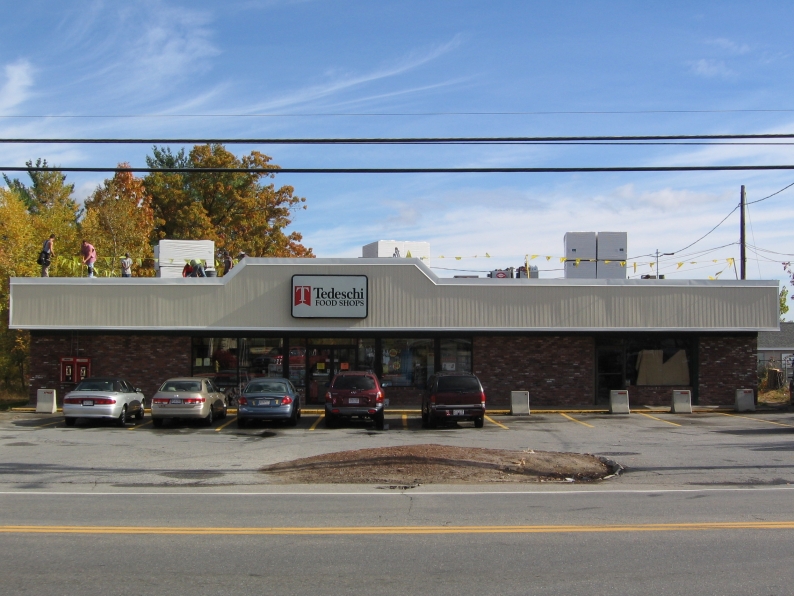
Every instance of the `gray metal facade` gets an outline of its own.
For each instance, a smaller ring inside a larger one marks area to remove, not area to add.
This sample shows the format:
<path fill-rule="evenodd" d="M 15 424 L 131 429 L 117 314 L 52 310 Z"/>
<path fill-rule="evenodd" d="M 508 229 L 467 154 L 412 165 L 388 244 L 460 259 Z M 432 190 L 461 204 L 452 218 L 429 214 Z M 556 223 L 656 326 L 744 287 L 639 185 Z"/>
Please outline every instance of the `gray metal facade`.
<path fill-rule="evenodd" d="M 163 279 L 159 278 L 11 278 L 10 327 L 34 330 L 98 330 L 143 331 L 158 330 L 279 332 L 400 331 L 734 331 L 771 331 L 779 329 L 778 281 L 476 279 L 440 279 L 418 259 L 247 259 L 224 278 Z M 367 275 L 369 282 L 369 316 L 364 319 L 296 319 L 291 316 L 291 277 L 295 275 Z"/>

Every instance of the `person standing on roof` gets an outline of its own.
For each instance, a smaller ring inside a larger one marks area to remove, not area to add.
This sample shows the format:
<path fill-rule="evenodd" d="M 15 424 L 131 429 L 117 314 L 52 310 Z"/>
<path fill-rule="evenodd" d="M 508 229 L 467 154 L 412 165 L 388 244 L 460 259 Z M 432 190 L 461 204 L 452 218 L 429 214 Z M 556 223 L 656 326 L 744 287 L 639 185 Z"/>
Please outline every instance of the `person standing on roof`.
<path fill-rule="evenodd" d="M 223 274 L 224 276 L 229 273 L 229 271 L 233 268 L 234 264 L 230 254 L 229 254 L 228 250 L 224 250 L 222 255 L 223 269 Z"/>
<path fill-rule="evenodd" d="M 121 271 L 121 278 L 131 278 L 131 269 L 133 262 L 131 258 L 129 253 L 125 253 L 125 258 L 120 261 Z"/>
<path fill-rule="evenodd" d="M 55 256 L 54 247 L 55 234 L 51 234 L 48 239 L 44 242 L 39 259 L 39 263 L 42 267 L 41 272 L 41 277 L 49 277 L 49 269 L 52 260 Z"/>
<path fill-rule="evenodd" d="M 95 247 L 85 240 L 82 240 L 81 249 L 80 253 L 82 257 L 82 261 L 88 268 L 88 278 L 94 278 L 94 264 L 97 258 Z"/>

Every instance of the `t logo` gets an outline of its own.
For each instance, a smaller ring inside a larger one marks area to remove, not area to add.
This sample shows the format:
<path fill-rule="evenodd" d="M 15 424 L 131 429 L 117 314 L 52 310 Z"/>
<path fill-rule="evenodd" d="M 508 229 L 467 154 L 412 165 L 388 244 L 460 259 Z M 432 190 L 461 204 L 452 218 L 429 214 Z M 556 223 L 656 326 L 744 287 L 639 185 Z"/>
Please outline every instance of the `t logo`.
<path fill-rule="evenodd" d="M 311 286 L 295 286 L 294 291 L 294 305 L 298 305 L 303 304 L 311 306 Z"/>

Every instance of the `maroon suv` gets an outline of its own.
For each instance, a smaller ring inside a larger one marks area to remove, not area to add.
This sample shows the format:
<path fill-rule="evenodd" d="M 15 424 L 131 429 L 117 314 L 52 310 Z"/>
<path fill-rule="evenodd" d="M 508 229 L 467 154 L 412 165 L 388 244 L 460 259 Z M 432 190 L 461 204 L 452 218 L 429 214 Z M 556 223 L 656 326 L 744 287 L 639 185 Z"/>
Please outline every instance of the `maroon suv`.
<path fill-rule="evenodd" d="M 428 395 L 423 399 L 422 410 L 422 425 L 426 428 L 434 428 L 439 423 L 466 420 L 472 420 L 476 428 L 482 428 L 484 423 L 486 396 L 479 380 L 474 374 L 458 373 L 437 373 L 428 379 Z"/>
<path fill-rule="evenodd" d="M 347 371 L 338 373 L 333 379 L 325 396 L 325 422 L 327 427 L 334 427 L 341 418 L 370 418 L 374 421 L 377 430 L 384 430 L 384 391 L 376 375 L 370 372 Z"/>

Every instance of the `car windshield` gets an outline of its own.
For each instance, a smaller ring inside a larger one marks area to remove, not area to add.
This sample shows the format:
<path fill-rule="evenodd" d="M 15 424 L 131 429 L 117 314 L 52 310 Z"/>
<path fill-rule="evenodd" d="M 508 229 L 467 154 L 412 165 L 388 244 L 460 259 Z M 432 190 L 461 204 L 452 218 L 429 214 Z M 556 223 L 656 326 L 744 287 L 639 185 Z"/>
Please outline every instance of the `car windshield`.
<path fill-rule="evenodd" d="M 245 388 L 244 393 L 286 393 L 287 391 L 285 384 L 281 382 L 275 382 L 261 381 L 259 382 L 252 382 Z"/>
<path fill-rule="evenodd" d="M 476 378 L 463 376 L 459 377 L 454 377 L 439 377 L 438 382 L 438 392 L 480 392 L 480 387 Z"/>
<path fill-rule="evenodd" d="M 114 382 L 111 380 L 84 380 L 78 384 L 75 390 L 78 391 L 114 391 Z"/>
<path fill-rule="evenodd" d="M 333 385 L 334 389 L 351 390 L 364 390 L 375 389 L 375 384 L 374 379 L 368 376 L 358 375 L 341 375 L 336 378 Z"/>
<path fill-rule="evenodd" d="M 196 381 L 166 381 L 160 389 L 163 392 L 201 392 L 201 383 Z"/>

